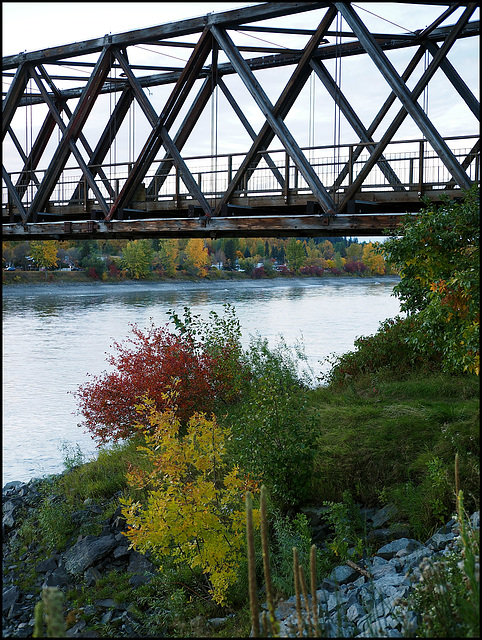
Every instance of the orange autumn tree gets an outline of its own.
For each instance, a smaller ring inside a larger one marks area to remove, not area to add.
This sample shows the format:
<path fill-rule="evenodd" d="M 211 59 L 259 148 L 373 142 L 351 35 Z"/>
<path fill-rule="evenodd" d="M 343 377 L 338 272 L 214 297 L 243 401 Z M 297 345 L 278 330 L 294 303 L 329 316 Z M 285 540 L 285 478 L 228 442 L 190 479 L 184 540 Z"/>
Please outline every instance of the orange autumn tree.
<path fill-rule="evenodd" d="M 235 466 L 230 469 L 227 463 L 225 443 L 231 434 L 218 424 L 214 415 L 208 418 L 205 413 L 195 412 L 189 419 L 186 430 L 182 429 L 175 402 L 179 399 L 177 388 L 164 393 L 165 409 L 161 412 L 157 411 L 153 402 L 145 396 L 137 407 L 140 414 L 146 416 L 149 428 L 144 427 L 145 419 L 139 426 L 146 443 L 138 448 L 148 459 L 142 469 L 132 469 L 127 477 L 130 485 L 136 488 L 149 487 L 147 505 L 127 499 L 121 501 L 128 528 L 125 534 L 131 542 L 131 546 L 141 551 L 150 551 L 162 562 L 167 556 L 177 564 L 186 564 L 194 572 L 205 576 L 210 594 L 218 604 L 224 604 L 230 587 L 237 581 L 245 552 L 245 519 L 244 500 L 246 491 L 258 493 L 257 485 Z M 254 515 L 259 525 L 259 512 Z"/>

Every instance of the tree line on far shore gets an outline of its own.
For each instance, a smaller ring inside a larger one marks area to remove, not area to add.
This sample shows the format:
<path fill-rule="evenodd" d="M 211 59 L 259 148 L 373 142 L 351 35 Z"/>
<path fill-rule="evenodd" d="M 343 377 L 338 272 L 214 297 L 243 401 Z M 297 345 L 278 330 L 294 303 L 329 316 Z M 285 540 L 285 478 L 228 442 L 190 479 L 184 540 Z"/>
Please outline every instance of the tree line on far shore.
<path fill-rule="evenodd" d="M 360 242 L 355 238 L 230 238 L 210 239 L 192 238 L 188 239 L 172 239 L 33 241 L 4 241 L 2 247 L 3 269 L 14 267 L 21 270 L 83 269 L 92 279 L 123 278 L 145 279 L 153 275 L 173 277 L 181 272 L 189 276 L 204 277 L 210 272 L 223 271 L 238 271 L 255 278 L 268 277 L 276 273 L 314 276 L 329 275 L 383 275 L 393 273 L 378 250 L 380 242 Z"/>

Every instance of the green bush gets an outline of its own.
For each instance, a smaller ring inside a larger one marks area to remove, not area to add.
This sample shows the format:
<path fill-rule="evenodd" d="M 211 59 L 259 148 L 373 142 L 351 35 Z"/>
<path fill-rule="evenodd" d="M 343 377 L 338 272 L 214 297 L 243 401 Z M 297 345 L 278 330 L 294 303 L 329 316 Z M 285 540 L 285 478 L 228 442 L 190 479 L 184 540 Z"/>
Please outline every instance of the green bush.
<path fill-rule="evenodd" d="M 419 540 L 426 540 L 433 534 L 435 530 L 449 520 L 454 498 L 454 488 L 449 479 L 449 469 L 443 461 L 436 456 L 432 456 L 425 464 L 422 478 L 417 482 L 410 480 L 405 483 L 399 484 L 383 490 L 380 495 L 382 502 L 389 502 L 395 504 L 401 516 L 409 522 L 412 535 Z"/>
<path fill-rule="evenodd" d="M 301 355 L 299 351 L 294 355 L 282 340 L 275 349 L 270 349 L 267 340 L 257 337 L 251 339 L 245 362 L 251 378 L 245 385 L 242 396 L 243 401 L 231 409 L 224 418 L 228 421 L 233 435 L 228 445 L 231 457 L 244 471 L 253 475 L 256 480 L 266 485 L 275 503 L 284 511 L 303 502 L 309 495 L 313 466 L 315 435 L 312 419 L 309 415 L 306 392 L 307 379 L 298 371 Z"/>
<path fill-rule="evenodd" d="M 480 220 L 478 187 L 475 183 L 462 197 L 452 200 L 445 194 L 441 193 L 441 202 L 437 204 L 424 197 L 424 206 L 416 217 L 409 216 L 393 236 L 381 245 L 379 249 L 387 261 L 401 275 L 401 280 L 394 288 L 394 294 L 401 300 L 401 310 L 417 316 L 417 324 L 409 338 L 411 344 L 429 357 L 436 350 L 441 354 L 444 371 L 455 373 L 469 372 L 479 374 L 480 261 Z"/>
<path fill-rule="evenodd" d="M 46 496 L 40 506 L 38 512 L 39 534 L 38 538 L 45 546 L 50 551 L 62 551 L 66 546 L 69 539 L 74 532 L 75 527 L 70 515 L 70 510 L 66 502 L 59 496 Z"/>
<path fill-rule="evenodd" d="M 344 491 L 342 501 L 337 503 L 328 501 L 324 501 L 324 506 L 328 508 L 322 518 L 333 528 L 333 533 L 330 540 L 327 540 L 326 545 L 332 554 L 331 560 L 337 563 L 343 562 L 350 558 L 353 552 L 355 556 L 361 556 L 366 547 L 366 537 L 365 524 L 362 519 L 360 512 L 356 505 L 349 491 Z"/>
<path fill-rule="evenodd" d="M 394 372 L 398 378 L 406 375 L 410 375 L 416 370 L 435 371 L 440 370 L 441 366 L 440 354 L 434 350 L 430 353 L 418 349 L 414 343 L 410 342 L 410 338 L 414 331 L 419 330 L 417 317 L 411 316 L 404 318 L 397 316 L 381 322 L 378 330 L 374 335 L 357 338 L 354 343 L 356 349 L 331 359 L 332 368 L 325 378 L 328 383 L 334 385 L 342 385 L 364 374 L 373 374 L 377 372 Z"/>
<path fill-rule="evenodd" d="M 289 597 L 292 593 L 294 588 L 293 577 L 293 547 L 297 547 L 299 561 L 306 575 L 310 575 L 309 570 L 310 565 L 311 533 L 307 518 L 304 514 L 299 513 L 293 518 L 281 514 L 278 510 L 273 510 L 269 516 L 270 524 L 270 557 L 271 579 L 276 596 Z"/>

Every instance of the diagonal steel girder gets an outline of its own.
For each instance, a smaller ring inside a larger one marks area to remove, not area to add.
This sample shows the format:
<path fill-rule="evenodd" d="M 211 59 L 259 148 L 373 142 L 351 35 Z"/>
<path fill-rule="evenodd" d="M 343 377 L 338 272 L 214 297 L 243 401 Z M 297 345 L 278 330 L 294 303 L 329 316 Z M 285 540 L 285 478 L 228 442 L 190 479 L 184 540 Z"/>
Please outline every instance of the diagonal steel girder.
<path fill-rule="evenodd" d="M 179 151 L 181 151 L 200 116 L 208 102 L 213 90 L 212 84 L 210 78 L 205 78 L 203 85 L 198 93 L 177 132 L 173 139 L 173 143 Z M 157 194 L 166 180 L 174 162 L 170 154 L 167 153 L 156 170 L 150 184 L 145 191 L 148 198 L 154 198 Z"/>
<path fill-rule="evenodd" d="M 462 162 L 461 165 L 463 169 L 467 169 L 472 163 L 475 160 L 479 157 L 480 160 L 480 138 L 475 144 Z M 454 188 L 455 182 L 452 178 L 445 186 L 445 189 L 449 189 Z M 477 172 L 476 175 L 477 178 Z"/>
<path fill-rule="evenodd" d="M 393 90 L 387 98 L 367 130 L 367 135 L 372 136 L 385 117 L 392 105 L 397 98 Z M 425 51 L 424 47 L 420 46 L 402 74 L 402 80 L 406 83 L 413 72 L 424 55 Z M 347 162 L 334 182 L 333 187 L 335 191 L 341 184 L 350 170 L 350 162 Z M 367 146 L 360 144 L 354 149 L 351 162 L 355 163 Z M 378 144 L 374 149 L 378 149 Z"/>
<path fill-rule="evenodd" d="M 15 186 L 21 200 L 29 185 L 31 180 L 38 186 L 40 184 L 35 172 L 41 157 L 55 128 L 55 120 L 50 112 L 48 112 L 37 137 L 28 156 L 24 152 L 17 140 L 13 131 L 9 131 L 10 135 L 22 158 L 24 165 Z"/>
<path fill-rule="evenodd" d="M 89 185 L 103 210 L 107 213 L 108 207 L 100 190 L 95 180 L 71 136 L 67 140 L 68 147 L 75 157 Z M 58 110 L 51 99 L 35 69 L 31 67 L 30 72 L 45 100 L 50 112 L 54 118 L 62 134 L 66 136 L 67 127 L 63 121 Z"/>
<path fill-rule="evenodd" d="M 5 168 L 3 166 L 3 175 L 7 175 L 6 185 L 10 200 L 16 203 L 20 202 L 21 204 L 19 211 L 22 218 L 25 223 L 27 215 L 24 207 L 21 201 L 29 185 L 31 180 L 38 186 L 39 182 L 36 174 L 29 169 L 29 159 L 26 155 L 12 128 L 9 126 L 8 131 L 11 138 L 24 163 L 24 167 L 16 184 L 14 186 Z"/>
<path fill-rule="evenodd" d="M 369 143 L 367 147 L 368 153 L 373 153 L 374 141 L 353 108 L 340 89 L 322 62 L 318 60 L 311 60 L 311 66 L 326 88 L 337 105 L 362 142 Z M 406 191 L 402 183 L 386 159 L 381 155 L 378 161 L 379 168 L 395 191 Z"/>
<path fill-rule="evenodd" d="M 440 65 L 446 76 L 463 99 L 475 117 L 480 121 L 480 103 L 447 58 L 444 58 Z M 435 57 L 440 49 L 437 43 L 427 40 L 424 43 L 426 47 L 433 57 Z"/>
<path fill-rule="evenodd" d="M 402 103 L 404 116 L 410 114 L 424 135 L 461 188 L 467 189 L 472 185 L 470 180 L 453 153 L 437 131 L 416 100 L 455 40 L 458 34 L 463 28 L 476 8 L 475 4 L 471 3 L 464 13 L 423 75 L 417 86 L 412 92 L 408 89 L 389 60 L 351 6 L 344 3 L 334 3 L 343 16 L 365 49 Z M 345 195 L 342 205 L 348 201 L 361 183 L 359 179 L 363 173 L 363 180 L 368 173 L 367 168 L 373 166 L 383 149 L 381 141 L 376 150 L 371 156 L 364 168 Z M 417 94 L 417 88 L 422 86 Z"/>
<path fill-rule="evenodd" d="M 66 102 L 62 101 L 61 93 L 55 85 L 43 65 L 39 65 L 39 70 L 42 77 L 47 83 L 61 105 L 67 117 L 70 119 L 73 115 Z M 89 170 L 91 173 L 93 179 L 98 172 L 102 180 L 105 187 L 112 197 L 114 196 L 113 190 L 101 166 L 96 170 L 92 170 L 89 166 Z M 93 152 L 84 134 L 80 131 L 77 139 L 81 142 L 89 157 L 91 159 Z"/>
<path fill-rule="evenodd" d="M 178 151 L 181 151 L 193 130 L 197 122 L 213 93 L 218 81 L 218 48 L 214 41 L 212 43 L 212 56 L 213 60 L 209 74 L 205 79 L 202 86 L 191 105 L 178 130 L 172 141 Z M 146 192 L 147 197 L 151 198 L 155 197 L 167 178 L 174 163 L 173 158 L 167 153 L 159 165 Z"/>
<path fill-rule="evenodd" d="M 122 211 L 126 205 L 132 198 L 138 185 L 145 175 L 160 148 L 164 144 L 173 158 L 191 195 L 196 198 L 206 214 L 210 215 L 211 207 L 203 195 L 168 133 L 168 128 L 173 123 L 184 103 L 212 47 L 212 38 L 209 30 L 204 30 L 165 105 L 158 117 L 156 113 L 124 57 L 119 50 L 114 50 L 115 55 L 122 67 L 134 92 L 135 96 L 153 128 L 142 150 L 118 197 L 113 204 L 105 219 L 109 222 L 116 211 Z"/>
<path fill-rule="evenodd" d="M 101 165 L 113 143 L 114 139 L 118 132 L 127 114 L 133 99 L 133 93 L 129 86 L 123 90 L 94 150 L 89 150 L 89 158 L 88 165 L 94 177 L 98 173 L 101 177 L 112 198 L 115 198 L 115 192 L 107 178 L 102 170 Z M 84 193 L 84 181 L 80 180 L 75 189 L 71 198 L 71 203 L 80 200 L 87 196 Z"/>
<path fill-rule="evenodd" d="M 37 214 L 44 207 L 53 191 L 58 180 L 72 151 L 70 143 L 77 138 L 94 105 L 96 99 L 111 67 L 109 47 L 104 47 L 71 118 L 65 130 L 63 137 L 54 153 L 48 168 L 29 208 L 29 216 Z"/>
<path fill-rule="evenodd" d="M 403 122 L 408 113 L 404 107 L 402 107 L 380 140 L 375 149 L 374 153 L 365 165 L 353 183 L 345 193 L 343 204 L 344 205 L 351 199 L 361 186 L 367 175 L 374 165 L 377 157 L 385 148 L 389 144 L 396 132 Z M 458 29 L 453 28 L 447 37 L 442 48 L 438 52 L 416 85 L 412 92 L 412 96 L 413 100 L 417 100 L 428 82 L 433 75 L 457 37 Z M 425 50 L 423 45 L 421 45 L 402 76 L 402 79 L 406 82 L 418 63 L 423 57 Z M 376 129 L 384 116 L 395 99 L 395 93 L 393 90 L 381 111 L 377 115 L 369 130 L 371 131 Z"/>
<path fill-rule="evenodd" d="M 237 103 L 235 99 L 222 79 L 220 77 L 218 84 L 233 109 L 253 141 L 254 142 L 256 141 L 257 135 L 242 110 Z M 269 168 L 270 168 L 281 187 L 284 187 L 284 178 L 281 174 L 275 163 L 271 158 L 267 152 L 263 156 Z"/>
<path fill-rule="evenodd" d="M 4 140 L 6 134 L 9 129 L 19 103 L 27 85 L 28 79 L 28 73 L 27 66 L 23 62 L 17 69 L 2 106 L 2 140 Z M 2 163 L 2 173 L 10 198 L 18 209 L 21 215 L 24 224 L 27 219 L 27 214 L 15 187 L 12 182 L 8 173 Z M 15 139 L 14 144 L 17 146 Z"/>
<path fill-rule="evenodd" d="M 25 91 L 29 77 L 28 74 L 27 65 L 22 62 L 17 69 L 2 106 L 2 141 L 4 139 L 22 97 Z"/>
<path fill-rule="evenodd" d="M 311 73 L 309 62 L 316 51 L 320 41 L 323 37 L 331 24 L 337 12 L 335 8 L 330 6 L 324 16 L 317 29 L 306 46 L 294 72 L 285 88 L 282 92 L 275 105 L 270 111 L 271 116 L 281 122 L 291 108 Z M 216 210 L 216 216 L 220 213 L 223 206 L 228 203 L 241 179 L 248 171 L 252 172 L 261 158 L 259 152 L 266 150 L 276 134 L 271 122 L 268 118 L 267 121 L 260 130 L 259 134 L 227 189 Z M 333 212 L 335 207 L 333 201 L 322 184 L 323 202 L 322 208 L 326 213 Z M 239 61 L 238 68 L 246 71 L 246 64 L 238 53 L 237 57 Z M 250 80 L 255 78 L 249 68 L 244 75 Z M 239 74 L 238 70 L 231 59 L 231 64 Z M 316 173 L 317 187 L 320 183 Z M 231 49 L 235 46 L 231 44 Z"/>
<path fill-rule="evenodd" d="M 4 166 L 2 164 L 2 176 L 5 183 L 7 187 L 8 192 L 12 202 L 17 208 L 21 216 L 23 225 L 27 222 L 27 213 L 23 204 L 19 196 L 15 187 L 11 181 L 10 177 Z"/>
<path fill-rule="evenodd" d="M 221 77 L 217 77 L 214 84 L 210 75 L 205 80 L 198 94 L 194 100 L 178 131 L 173 139 L 175 145 L 180 152 L 204 109 L 216 86 L 220 87 L 233 109 L 253 141 L 256 139 L 256 134 L 252 127 L 224 82 Z M 173 160 L 168 153 L 158 167 L 150 184 L 146 191 L 146 195 L 152 198 L 157 194 L 167 177 L 173 165 Z M 284 179 L 272 159 L 266 154 L 265 159 L 269 167 L 273 172 L 280 185 L 284 186 Z"/>

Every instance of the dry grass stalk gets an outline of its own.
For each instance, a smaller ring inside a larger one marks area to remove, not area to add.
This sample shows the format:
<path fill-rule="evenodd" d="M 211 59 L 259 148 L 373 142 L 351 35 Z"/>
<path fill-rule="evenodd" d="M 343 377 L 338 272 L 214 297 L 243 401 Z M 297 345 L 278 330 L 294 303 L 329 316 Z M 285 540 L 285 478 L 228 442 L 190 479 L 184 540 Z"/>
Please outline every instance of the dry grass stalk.
<path fill-rule="evenodd" d="M 299 574 L 302 590 L 307 617 L 309 628 L 309 636 L 314 638 L 314 631 L 311 619 L 309 603 L 308 598 L 308 592 L 304 572 L 303 567 L 299 564 Z"/>
<path fill-rule="evenodd" d="M 269 557 L 268 532 L 267 509 L 266 487 L 263 484 L 261 488 L 260 505 L 261 527 L 262 555 L 263 557 L 263 565 L 266 587 L 269 616 L 271 631 L 273 637 L 278 635 L 279 625 L 276 620 L 275 615 L 275 610 L 274 606 Z"/>
<path fill-rule="evenodd" d="M 310 580 L 311 584 L 312 604 L 312 610 L 314 631 L 315 637 L 320 637 L 320 632 L 318 622 L 317 590 L 316 569 L 316 546 L 313 544 L 310 551 Z"/>
<path fill-rule="evenodd" d="M 258 598 L 257 594 L 256 573 L 254 539 L 254 533 L 252 507 L 252 496 L 250 492 L 246 492 L 246 515 L 247 537 L 248 566 L 250 603 L 253 637 L 260 637 L 259 616 Z"/>
<path fill-rule="evenodd" d="M 301 606 L 300 582 L 299 571 L 299 565 L 298 552 L 295 546 L 293 549 L 293 567 L 294 581 L 296 601 L 296 608 L 298 620 L 298 626 L 300 637 L 303 635 L 303 626 Z"/>

